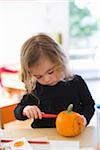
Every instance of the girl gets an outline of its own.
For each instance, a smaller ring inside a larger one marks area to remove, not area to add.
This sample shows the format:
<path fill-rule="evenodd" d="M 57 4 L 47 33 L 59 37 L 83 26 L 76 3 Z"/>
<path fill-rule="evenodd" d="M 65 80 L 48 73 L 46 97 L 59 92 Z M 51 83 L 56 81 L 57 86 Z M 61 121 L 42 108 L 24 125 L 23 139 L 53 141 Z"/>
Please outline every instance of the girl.
<path fill-rule="evenodd" d="M 21 51 L 21 76 L 26 88 L 27 93 L 24 95 L 21 101 L 17 106 L 14 111 L 15 115 L 16 118 L 20 120 L 25 120 L 29 118 L 33 118 L 34 121 L 33 121 L 31 126 L 34 128 L 41 127 L 55 127 L 55 118 L 49 119 L 51 118 L 43 118 L 42 115 L 44 113 L 48 113 L 57 114 L 62 111 L 66 109 L 70 103 L 72 103 L 74 107 L 73 106 L 73 111 L 77 112 L 83 116 L 84 120 L 84 127 L 89 124 L 89 122 L 92 117 L 94 113 L 94 102 L 87 86 L 85 82 L 80 75 L 72 75 L 69 70 L 65 61 L 65 56 L 60 48 L 60 47 L 52 38 L 47 35 L 43 34 L 39 34 L 37 35 L 32 37 L 27 40 L 23 45 Z"/>

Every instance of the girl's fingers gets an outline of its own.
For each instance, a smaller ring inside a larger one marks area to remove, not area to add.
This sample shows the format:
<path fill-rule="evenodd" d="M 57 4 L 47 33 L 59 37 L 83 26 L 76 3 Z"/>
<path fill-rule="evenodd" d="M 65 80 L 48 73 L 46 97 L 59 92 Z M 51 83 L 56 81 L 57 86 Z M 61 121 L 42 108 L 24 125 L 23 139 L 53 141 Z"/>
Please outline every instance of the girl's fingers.
<path fill-rule="evenodd" d="M 31 116 L 29 112 L 28 110 L 26 113 L 25 111 L 25 116 L 27 116 L 30 120 Z"/>
<path fill-rule="evenodd" d="M 32 110 L 31 109 L 26 111 L 28 112 L 26 113 L 28 118 L 33 118 L 34 115 Z"/>
<path fill-rule="evenodd" d="M 42 114 L 41 110 L 37 107 L 37 112 L 39 119 L 42 119 Z"/>
<path fill-rule="evenodd" d="M 36 118 L 42 119 L 42 113 L 40 109 L 36 106 L 26 106 L 23 111 L 23 115 L 28 116 L 26 117 L 31 118 L 38 119 Z"/>
<path fill-rule="evenodd" d="M 42 119 L 42 113 L 38 107 L 36 106 L 34 106 L 34 111 L 33 109 L 34 117 L 35 119 L 40 118 L 38 119 Z"/>
<path fill-rule="evenodd" d="M 36 106 L 35 105 L 33 110 L 32 108 L 33 118 L 38 119 L 36 118 L 42 119 L 42 113 L 38 107 Z"/>
<path fill-rule="evenodd" d="M 84 115 L 81 115 L 83 119 L 84 123 L 83 121 L 84 125 L 84 128 L 86 126 L 87 122 L 86 117 L 85 119 Z"/>
<path fill-rule="evenodd" d="M 33 118 L 37 119 L 38 117 L 38 113 L 36 108 L 35 108 L 32 110 L 33 114 Z"/>
<path fill-rule="evenodd" d="M 31 108 L 29 112 L 30 119 L 31 118 L 35 118 L 36 120 L 37 116 L 35 110 Z"/>

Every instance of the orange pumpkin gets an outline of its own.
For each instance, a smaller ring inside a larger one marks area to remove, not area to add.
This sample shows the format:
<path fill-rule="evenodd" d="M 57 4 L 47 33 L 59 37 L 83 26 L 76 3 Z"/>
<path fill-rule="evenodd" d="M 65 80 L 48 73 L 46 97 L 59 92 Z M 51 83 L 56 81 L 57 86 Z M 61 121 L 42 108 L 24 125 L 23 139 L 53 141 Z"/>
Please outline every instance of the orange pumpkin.
<path fill-rule="evenodd" d="M 68 107 L 67 111 L 63 111 L 59 113 L 56 119 L 56 128 L 58 133 L 63 136 L 69 136 L 67 137 L 75 136 L 81 133 L 82 129 L 84 126 L 83 121 L 84 123 L 84 121 L 81 115 L 80 114 L 73 111 L 72 112 L 73 104 L 70 104 Z"/>

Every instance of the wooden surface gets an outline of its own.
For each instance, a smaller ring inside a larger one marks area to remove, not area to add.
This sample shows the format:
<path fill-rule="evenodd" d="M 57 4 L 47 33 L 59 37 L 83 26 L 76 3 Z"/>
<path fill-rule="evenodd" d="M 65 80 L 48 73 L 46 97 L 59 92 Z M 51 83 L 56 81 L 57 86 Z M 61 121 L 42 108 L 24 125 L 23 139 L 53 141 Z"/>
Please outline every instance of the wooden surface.
<path fill-rule="evenodd" d="M 5 129 L 9 130 L 14 129 L 12 130 L 23 129 L 29 129 L 30 128 L 31 130 L 31 124 L 33 119 L 28 119 L 24 121 L 16 120 L 5 124 Z"/>
<path fill-rule="evenodd" d="M 64 140 L 71 141 L 69 140 L 74 141 L 78 141 L 80 142 L 80 146 L 83 147 L 95 147 L 96 145 L 96 128 L 92 126 L 88 126 L 79 136 L 73 137 L 70 138 L 61 136 L 57 133 L 56 128 L 40 128 L 36 129 L 28 128 L 19 128 L 21 127 L 17 128 L 18 129 L 11 128 L 13 129 L 9 128 L 4 129 L 4 137 L 9 138 L 19 138 L 24 137 L 28 138 L 43 137 L 45 136 L 46 137 L 50 140 Z M 19 125 L 20 126 L 20 122 Z"/>

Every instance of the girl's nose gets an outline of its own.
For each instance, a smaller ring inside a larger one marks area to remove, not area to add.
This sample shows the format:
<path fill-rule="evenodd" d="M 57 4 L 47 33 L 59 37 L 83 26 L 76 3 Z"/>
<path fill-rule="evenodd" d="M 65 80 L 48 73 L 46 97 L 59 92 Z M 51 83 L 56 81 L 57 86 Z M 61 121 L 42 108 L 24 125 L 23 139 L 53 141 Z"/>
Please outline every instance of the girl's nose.
<path fill-rule="evenodd" d="M 50 82 L 50 76 L 49 75 L 45 75 L 44 78 L 44 80 L 46 83 Z"/>

